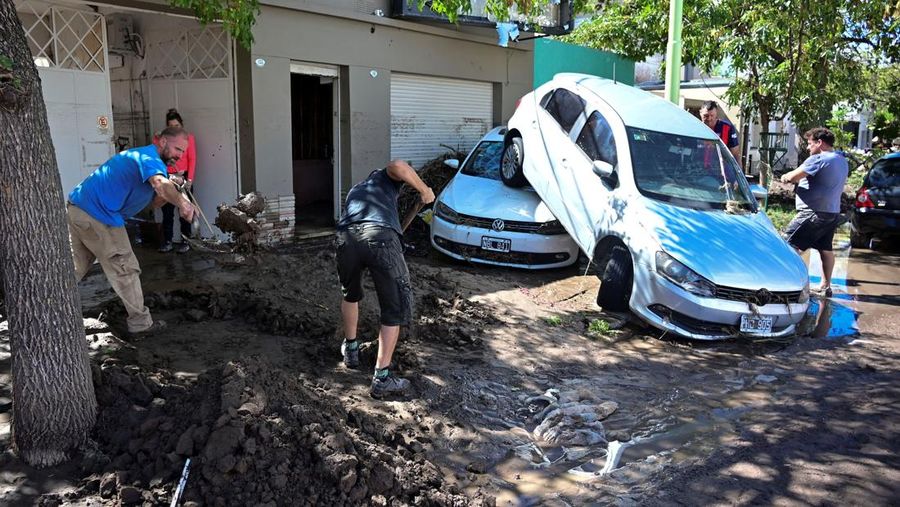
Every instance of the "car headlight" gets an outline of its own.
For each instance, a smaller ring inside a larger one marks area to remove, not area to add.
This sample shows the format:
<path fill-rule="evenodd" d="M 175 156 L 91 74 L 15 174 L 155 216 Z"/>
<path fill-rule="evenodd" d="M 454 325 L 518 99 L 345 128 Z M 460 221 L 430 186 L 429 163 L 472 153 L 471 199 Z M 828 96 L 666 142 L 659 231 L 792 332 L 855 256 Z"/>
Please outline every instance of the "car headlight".
<path fill-rule="evenodd" d="M 436 206 L 435 210 L 438 217 L 444 220 L 454 224 L 459 224 L 459 216 L 457 212 L 445 204 L 441 201 L 439 201 Z"/>
<path fill-rule="evenodd" d="M 553 220 L 553 221 L 542 223 L 537 231 L 539 234 L 546 235 L 557 235 L 566 233 L 565 229 L 558 220 Z"/>
<path fill-rule="evenodd" d="M 715 287 L 712 283 L 666 253 L 659 250 L 656 254 L 656 270 L 666 278 L 691 293 L 699 296 L 710 297 L 714 297 L 716 292 Z"/>
<path fill-rule="evenodd" d="M 808 302 L 810 298 L 810 288 L 809 281 L 807 280 L 801 293 L 798 299 L 798 303 L 802 304 Z"/>

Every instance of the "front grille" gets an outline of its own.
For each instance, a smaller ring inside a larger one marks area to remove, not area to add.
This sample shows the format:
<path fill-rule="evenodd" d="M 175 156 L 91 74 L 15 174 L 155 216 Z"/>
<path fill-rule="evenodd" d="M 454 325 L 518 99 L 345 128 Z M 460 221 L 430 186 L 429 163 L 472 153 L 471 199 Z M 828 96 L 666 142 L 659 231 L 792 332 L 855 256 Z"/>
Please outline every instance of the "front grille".
<path fill-rule="evenodd" d="M 435 236 L 434 240 L 437 245 L 450 252 L 468 259 L 473 259 L 508 263 L 526 265 L 543 265 L 559 263 L 569 260 L 570 256 L 568 252 L 546 253 L 519 252 L 513 251 L 508 253 L 488 251 L 476 246 L 468 245 L 455 242 L 439 236 Z"/>
<path fill-rule="evenodd" d="M 540 229 L 543 225 L 542 223 L 519 221 L 515 221 L 503 220 L 504 224 L 504 231 L 512 232 L 535 233 L 541 233 Z M 487 229 L 492 230 L 494 219 L 471 216 L 470 215 L 458 214 L 458 224 L 471 227 Z M 553 232 L 556 234 L 562 233 L 560 232 Z"/>
<path fill-rule="evenodd" d="M 677 326 L 693 334 L 709 336 L 730 336 L 736 334 L 737 327 L 701 320 L 682 314 L 662 305 L 655 304 L 648 307 L 652 312 L 664 319 L 668 320 Z"/>
<path fill-rule="evenodd" d="M 798 303 L 801 297 L 802 291 L 775 291 L 753 290 L 743 289 L 721 286 L 716 286 L 716 298 L 720 299 L 752 303 L 757 305 Z"/>
<path fill-rule="evenodd" d="M 680 328 L 685 330 L 693 334 L 704 336 L 736 336 L 740 334 L 739 327 L 739 322 L 733 325 L 730 325 L 702 320 L 686 315 L 660 304 L 653 304 L 647 308 L 660 317 L 669 321 Z M 773 328 L 773 333 L 781 332 L 787 326 L 777 326 Z"/>

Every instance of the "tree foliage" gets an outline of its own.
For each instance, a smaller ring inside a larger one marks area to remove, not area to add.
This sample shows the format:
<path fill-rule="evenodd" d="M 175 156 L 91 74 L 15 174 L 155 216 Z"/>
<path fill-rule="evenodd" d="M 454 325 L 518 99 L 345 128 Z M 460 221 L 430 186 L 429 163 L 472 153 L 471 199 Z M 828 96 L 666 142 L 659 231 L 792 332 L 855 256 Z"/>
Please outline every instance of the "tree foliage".
<path fill-rule="evenodd" d="M 174 6 L 188 9 L 194 12 L 201 23 L 206 24 L 212 22 L 221 22 L 226 32 L 245 48 L 249 50 L 253 41 L 252 27 L 260 10 L 258 0 L 169 0 L 170 4 Z"/>
<path fill-rule="evenodd" d="M 868 102 L 874 107 L 875 115 L 873 123 L 873 135 L 889 143 L 895 138 L 900 136 L 900 64 L 894 64 L 885 67 L 870 69 L 867 74 L 866 82 L 870 85 L 867 95 Z"/>
<path fill-rule="evenodd" d="M 499 21 L 505 21 L 510 19 L 511 14 L 517 14 L 526 19 L 534 19 L 540 16 L 543 8 L 550 4 L 552 0 L 486 0 L 484 9 L 488 16 Z M 416 2 L 420 11 L 427 5 L 435 13 L 447 17 L 451 22 L 455 23 L 460 15 L 464 15 L 472 12 L 472 0 L 406 0 L 410 3 Z M 583 12 L 596 3 L 589 0 L 573 0 L 573 8 L 574 12 Z"/>
<path fill-rule="evenodd" d="M 758 114 L 763 125 L 789 114 L 798 125 L 818 124 L 829 117 L 832 105 L 841 101 L 858 101 L 865 86 L 864 69 L 900 58 L 900 3 L 868 0 L 778 0 L 763 2 L 752 0 L 685 0 L 683 12 L 683 61 L 695 65 L 708 72 L 725 62 L 734 71 L 734 81 L 726 96 L 728 101 Z M 579 27 L 567 40 L 578 44 L 613 51 L 636 60 L 664 52 L 667 42 L 668 0 L 602 0 L 599 14 Z"/>

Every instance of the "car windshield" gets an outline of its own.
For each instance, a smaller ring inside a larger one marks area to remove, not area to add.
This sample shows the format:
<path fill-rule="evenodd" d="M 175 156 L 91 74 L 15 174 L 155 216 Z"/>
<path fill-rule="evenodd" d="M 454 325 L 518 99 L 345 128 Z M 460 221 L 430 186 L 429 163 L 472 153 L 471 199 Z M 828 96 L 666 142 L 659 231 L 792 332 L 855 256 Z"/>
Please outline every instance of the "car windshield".
<path fill-rule="evenodd" d="M 867 176 L 868 186 L 872 188 L 887 188 L 900 187 L 900 158 L 883 159 L 875 164 Z"/>
<path fill-rule="evenodd" d="M 501 180 L 500 167 L 503 144 L 501 141 L 483 141 L 475 148 L 461 172 L 467 175 L 486 178 L 496 180 Z"/>
<path fill-rule="evenodd" d="M 651 198 L 689 207 L 726 209 L 729 201 L 741 208 L 757 211 L 756 202 L 750 191 L 748 182 L 720 140 L 704 139 L 627 127 L 628 138 L 630 146 L 635 183 L 642 194 Z"/>

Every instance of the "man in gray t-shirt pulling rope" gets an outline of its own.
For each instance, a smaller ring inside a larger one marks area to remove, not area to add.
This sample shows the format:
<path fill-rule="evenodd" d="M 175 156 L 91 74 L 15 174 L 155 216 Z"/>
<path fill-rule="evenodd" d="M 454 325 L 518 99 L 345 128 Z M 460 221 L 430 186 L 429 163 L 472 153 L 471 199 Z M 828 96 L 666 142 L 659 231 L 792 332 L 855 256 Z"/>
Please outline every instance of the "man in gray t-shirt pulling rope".
<path fill-rule="evenodd" d="M 785 231 L 788 242 L 801 253 L 810 248 L 817 250 L 822 260 L 823 276 L 821 290 L 827 298 L 832 296 L 831 280 L 835 259 L 832 249 L 833 236 L 837 227 L 841 222 L 840 210 L 841 198 L 849 170 L 847 160 L 841 155 L 834 152 L 834 134 L 826 128 L 814 128 L 804 134 L 810 154 L 800 167 L 783 175 L 781 179 L 783 183 L 795 183 L 797 216 L 790 222 Z"/>
<path fill-rule="evenodd" d="M 376 398 L 407 393 L 410 381 L 395 376 L 390 370 L 391 359 L 399 337 L 400 326 L 409 324 L 412 313 L 412 294 L 409 273 L 404 257 L 400 237 L 402 230 L 397 207 L 400 187 L 406 182 L 419 192 L 422 206 L 435 200 L 434 192 L 419 177 L 413 168 L 403 161 L 391 161 L 386 168 L 374 171 L 363 181 L 354 185 L 348 193 L 341 219 L 338 223 L 336 240 L 338 272 L 343 296 L 341 307 L 344 340 L 341 347 L 344 363 L 347 367 L 356 368 L 359 364 L 357 329 L 359 313 L 358 302 L 363 298 L 362 279 L 365 268 L 371 273 L 379 302 L 381 323 L 378 354 L 370 394 Z"/>

